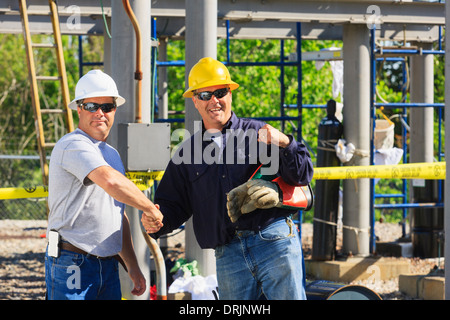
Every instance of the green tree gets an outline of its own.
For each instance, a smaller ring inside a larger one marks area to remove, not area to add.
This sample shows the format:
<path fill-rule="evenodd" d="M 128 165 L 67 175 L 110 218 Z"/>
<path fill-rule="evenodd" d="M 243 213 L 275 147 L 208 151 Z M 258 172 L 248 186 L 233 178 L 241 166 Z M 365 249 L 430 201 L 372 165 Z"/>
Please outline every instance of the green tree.
<path fill-rule="evenodd" d="M 272 117 L 281 115 L 281 95 L 280 66 L 228 66 L 233 80 L 240 84 L 239 88 L 233 92 L 233 109 L 238 116 L 257 117 Z M 322 105 L 332 98 L 332 82 L 333 76 L 328 63 L 321 69 L 317 71 L 314 62 L 302 61 L 302 68 L 303 72 L 302 77 L 303 104 L 317 104 Z M 232 40 L 230 48 L 231 53 L 230 62 L 280 62 L 281 40 L 266 40 L 254 39 L 252 40 Z M 186 87 L 184 78 L 185 72 L 185 67 L 168 67 L 168 76 L 169 110 L 173 112 L 184 112 L 184 99 L 182 95 Z M 317 125 L 326 114 L 324 110 L 318 109 L 304 109 L 302 115 L 302 135 L 313 150 L 316 146 Z M 297 88 L 297 66 L 286 66 L 284 79 L 285 93 L 284 100 L 286 104 L 296 104 Z M 340 41 L 302 41 L 302 51 L 317 51 L 324 48 L 342 46 Z M 184 60 L 184 41 L 170 41 L 167 52 L 169 61 Z M 218 60 L 226 62 L 226 40 L 218 40 Z M 296 51 L 296 40 L 284 40 L 284 48 L 286 55 Z M 285 131 L 289 133 L 295 133 L 296 123 L 287 123 Z M 297 110 L 285 109 L 286 115 L 294 117 L 298 116 Z M 269 124 L 281 129 L 280 121 L 270 121 Z M 179 115 L 175 117 L 184 117 L 184 115 Z M 339 96 L 336 101 L 341 101 Z"/>
<path fill-rule="evenodd" d="M 31 95 L 23 36 L 22 34 L 0 34 L 0 48 L 2 55 L 0 62 L 0 154 L 17 156 L 28 155 L 37 155 L 37 143 L 34 117 L 31 101 Z M 0 163 L 0 188 L 7 187 L 28 187 L 42 184 L 42 177 L 38 160 L 2 159 Z M 45 201 L 36 203 L 30 200 L 12 200 L 0 202 L 1 211 L 10 212 L 9 218 L 33 218 L 29 212 L 41 211 L 41 218 L 46 216 Z M 74 80 L 78 78 L 77 45 L 73 37 L 63 35 L 62 39 L 70 92 L 73 92 Z M 38 82 L 41 108 L 61 108 L 62 100 L 59 82 L 48 81 Z M 56 55 L 53 49 L 34 49 L 36 70 L 36 75 L 57 75 Z M 43 119 L 47 141 L 56 141 L 66 132 L 62 117 L 54 114 L 43 115 Z M 32 35 L 32 43 L 46 43 L 54 41 L 51 36 L 42 35 Z"/>

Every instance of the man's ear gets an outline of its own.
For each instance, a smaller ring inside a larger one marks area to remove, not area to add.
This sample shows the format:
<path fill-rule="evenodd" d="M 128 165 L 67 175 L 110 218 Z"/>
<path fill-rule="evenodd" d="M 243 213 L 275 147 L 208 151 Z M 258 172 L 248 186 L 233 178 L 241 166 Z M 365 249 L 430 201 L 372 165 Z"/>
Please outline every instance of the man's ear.
<path fill-rule="evenodd" d="M 197 108 L 194 98 L 195 100 L 195 96 L 191 96 L 193 97 L 191 98 L 193 102 L 196 109 L 199 109 Z"/>

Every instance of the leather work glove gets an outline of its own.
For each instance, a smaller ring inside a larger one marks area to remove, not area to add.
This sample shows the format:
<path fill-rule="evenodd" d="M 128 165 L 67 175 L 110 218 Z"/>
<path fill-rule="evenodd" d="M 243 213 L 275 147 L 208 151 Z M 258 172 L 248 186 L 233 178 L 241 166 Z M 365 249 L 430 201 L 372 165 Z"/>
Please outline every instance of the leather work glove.
<path fill-rule="evenodd" d="M 281 205 L 280 197 L 278 192 L 278 188 L 276 184 L 272 182 L 260 179 L 253 179 L 231 190 L 227 195 L 227 208 L 229 217 L 233 223 L 237 221 L 242 214 L 246 214 L 258 209 L 266 209 Z"/>
<path fill-rule="evenodd" d="M 248 186 L 247 188 L 247 183 L 245 183 L 231 190 L 227 195 L 227 207 L 228 215 L 233 223 L 237 221 L 241 215 L 241 206 L 243 205 L 244 201 L 247 196 Z"/>
<path fill-rule="evenodd" d="M 242 214 L 246 214 L 251 212 L 257 209 L 267 209 L 275 207 L 281 205 L 278 187 L 276 183 L 270 181 L 259 179 L 255 179 L 247 182 L 248 191 L 247 189 L 247 195 L 241 208 Z"/>

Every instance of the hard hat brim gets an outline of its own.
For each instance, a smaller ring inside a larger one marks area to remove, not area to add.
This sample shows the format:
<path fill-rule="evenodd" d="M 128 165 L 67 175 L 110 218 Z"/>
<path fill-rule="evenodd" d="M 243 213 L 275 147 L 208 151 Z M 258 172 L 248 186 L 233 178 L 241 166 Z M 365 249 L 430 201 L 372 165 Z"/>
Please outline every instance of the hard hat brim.
<path fill-rule="evenodd" d="M 73 110 L 77 110 L 77 101 L 81 100 L 82 99 L 97 97 L 101 97 L 105 96 L 105 93 L 103 92 L 93 92 L 89 94 L 82 97 L 78 97 L 73 100 L 69 103 L 68 107 Z M 114 95 L 116 96 L 112 96 L 117 100 L 115 100 L 117 107 L 123 105 L 126 101 L 123 97 L 119 95 Z"/>
<path fill-rule="evenodd" d="M 193 91 L 196 90 L 212 86 L 221 85 L 229 85 L 230 90 L 232 91 L 238 88 L 239 86 L 240 85 L 233 81 L 225 81 L 227 82 L 221 81 L 213 80 L 211 81 L 205 82 L 200 85 L 190 87 L 183 93 L 183 97 L 188 98 L 194 97 L 193 96 Z"/>

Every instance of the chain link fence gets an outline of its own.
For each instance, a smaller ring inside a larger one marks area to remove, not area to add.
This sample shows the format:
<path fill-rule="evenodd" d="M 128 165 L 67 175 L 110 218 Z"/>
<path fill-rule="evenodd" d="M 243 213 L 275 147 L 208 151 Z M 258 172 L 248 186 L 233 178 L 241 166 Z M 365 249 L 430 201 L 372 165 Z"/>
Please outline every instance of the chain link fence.
<path fill-rule="evenodd" d="M 42 177 L 39 158 L 38 156 L 22 156 L 0 155 L 0 188 L 25 187 L 32 187 L 42 185 Z M 27 199 L 8 199 L 0 200 L 0 220 L 5 219 L 28 220 L 43 220 L 47 219 L 47 198 L 29 198 Z"/>
<path fill-rule="evenodd" d="M 32 220 L 42 220 L 47 219 L 47 202 L 45 198 L 41 198 L 39 199 L 22 199 L 0 200 L 0 219 Z"/>

